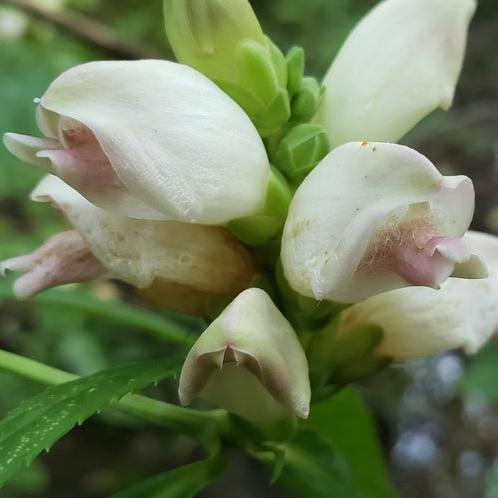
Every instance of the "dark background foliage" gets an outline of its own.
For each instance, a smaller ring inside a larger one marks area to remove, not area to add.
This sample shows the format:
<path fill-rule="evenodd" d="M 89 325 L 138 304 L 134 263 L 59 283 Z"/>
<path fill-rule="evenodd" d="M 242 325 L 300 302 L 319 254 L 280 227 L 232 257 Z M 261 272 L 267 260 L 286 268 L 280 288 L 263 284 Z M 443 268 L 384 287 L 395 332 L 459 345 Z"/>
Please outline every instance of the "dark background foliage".
<path fill-rule="evenodd" d="M 498 497 L 498 346 L 492 344 L 476 357 L 469 360 L 455 353 L 391 368 L 362 387 L 374 413 L 391 475 L 402 498 L 489 498 Z M 475 228 L 498 234 L 498 4 L 495 0 L 480 0 L 477 14 L 471 29 L 468 53 L 454 108 L 448 113 L 436 112 L 402 141 L 425 153 L 444 173 L 467 174 L 474 180 L 477 194 Z M 0 493 L 4 498 L 52 497 L 91 498 L 104 496 L 121 485 L 191 460 L 196 454 L 190 440 L 114 415 L 98 417 L 73 431 Z M 115 363 L 169 354 L 171 349 L 129 327 L 114 324 L 74 307 L 26 305 L 5 300 L 0 303 L 0 346 L 80 374 L 88 374 Z M 51 80 L 68 67 L 90 60 L 112 58 L 113 54 L 47 22 L 12 8 L 0 0 L 0 132 L 35 133 L 33 97 L 41 95 Z M 361 16 L 377 2 L 370 0 L 253 0 L 253 5 L 265 30 L 284 51 L 296 43 L 306 49 L 308 72 L 321 77 L 350 29 Z M 0 146 L 0 259 L 31 250 L 61 226 L 61 221 L 48 206 L 33 205 L 27 199 L 41 172 L 18 162 Z M 55 20 L 69 9 L 89 16 L 114 31 L 124 44 L 146 55 L 172 58 L 163 31 L 160 0 L 39 0 L 33 3 L 49 9 Z M 222 483 L 205 492 L 204 497 L 229 496 L 233 498 L 287 496 L 287 492 L 265 484 L 265 474 L 256 464 L 235 452 Z M 37 390 L 41 387 L 0 371 L 0 415 Z M 122 290 L 108 283 L 91 286 L 90 291 L 103 299 L 115 300 Z M 162 394 L 174 400 L 174 386 L 165 386 Z M 369 468 L 367 458 L 357 464 Z M 358 441 L 357 452 L 367 451 Z M 3 294 L 10 282 L 1 282 Z M 188 321 L 187 326 L 198 327 L 197 322 Z M 334 414 L 345 419 L 347 414 Z"/>

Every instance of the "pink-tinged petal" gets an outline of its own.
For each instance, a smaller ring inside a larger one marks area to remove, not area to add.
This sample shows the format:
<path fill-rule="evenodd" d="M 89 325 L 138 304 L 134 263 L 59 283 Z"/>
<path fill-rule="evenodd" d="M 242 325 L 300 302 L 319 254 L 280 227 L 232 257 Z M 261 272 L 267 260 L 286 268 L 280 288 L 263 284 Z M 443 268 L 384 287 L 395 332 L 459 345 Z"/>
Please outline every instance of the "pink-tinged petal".
<path fill-rule="evenodd" d="M 474 196 L 472 183 L 466 176 L 443 177 L 426 157 L 409 148 L 393 144 L 363 142 L 346 144 L 333 150 L 313 171 L 298 188 L 290 207 L 282 242 L 282 261 L 286 277 L 295 290 L 310 297 L 342 302 L 356 302 L 378 293 L 411 285 L 423 285 L 437 287 L 455 271 L 466 277 L 481 277 L 484 273 L 482 267 L 460 240 L 470 224 L 474 208 Z"/>
<path fill-rule="evenodd" d="M 415 244 L 408 244 L 400 247 L 394 248 L 392 255 L 394 266 L 398 273 L 410 283 L 414 285 L 420 285 L 432 287 L 438 289 L 441 283 L 445 281 L 453 272 L 455 264 L 467 261 L 471 256 L 470 250 L 461 239 L 445 237 L 433 237 L 421 249 Z"/>
<path fill-rule="evenodd" d="M 22 276 L 17 279 L 14 285 L 14 293 L 18 299 L 27 299 L 46 289 L 64 284 L 91 281 L 104 275 L 106 271 L 100 263 L 92 254 L 81 236 L 75 231 L 66 231 L 53 236 L 31 254 L 11 258 L 0 263 L 0 272 L 3 276 L 8 271 L 24 272 Z"/>
<path fill-rule="evenodd" d="M 99 189 L 110 189 L 125 188 L 117 176 L 94 136 L 89 129 L 76 122 L 65 121 L 66 126 L 61 131 L 61 141 L 64 147 L 56 150 L 43 150 L 37 153 L 37 157 L 50 159 L 57 175 L 64 178 L 78 190 Z"/>
<path fill-rule="evenodd" d="M 86 193 L 89 197 L 98 196 L 102 198 L 102 204 L 113 210 L 117 210 L 141 218 L 160 219 L 164 216 L 133 196 L 121 181 L 117 175 L 92 132 L 82 124 L 67 118 L 59 118 L 57 122 L 58 139 L 43 139 L 11 133 L 4 134 L 4 142 L 8 150 L 19 159 L 42 168 L 64 179 L 68 183 L 73 185 L 76 189 Z"/>
<path fill-rule="evenodd" d="M 486 263 L 489 274 L 486 278 L 475 280 L 456 278 L 450 278 L 444 282 L 439 290 L 417 287 L 398 289 L 371 297 L 346 309 L 338 321 L 338 336 L 348 335 L 367 325 L 377 325 L 383 329 L 383 337 L 378 349 L 378 353 L 400 361 L 436 354 L 451 349 L 461 348 L 468 353 L 476 353 L 498 329 L 498 238 L 484 233 L 468 232 L 464 238 L 465 243 Z M 449 248 L 450 252 L 459 256 L 464 254 L 459 244 Z M 452 246 L 452 242 L 445 247 Z"/>
<path fill-rule="evenodd" d="M 91 251 L 113 277 L 126 282 L 138 288 L 146 289 L 156 284 L 157 290 L 167 283 L 176 287 L 176 292 L 187 292 L 189 288 L 207 295 L 231 296 L 249 285 L 256 271 L 251 255 L 246 248 L 224 228 L 167 221 L 139 220 L 125 217 L 106 211 L 94 205 L 55 175 L 47 175 L 32 192 L 32 200 L 52 203 L 63 212 L 68 220 L 84 239 Z"/>

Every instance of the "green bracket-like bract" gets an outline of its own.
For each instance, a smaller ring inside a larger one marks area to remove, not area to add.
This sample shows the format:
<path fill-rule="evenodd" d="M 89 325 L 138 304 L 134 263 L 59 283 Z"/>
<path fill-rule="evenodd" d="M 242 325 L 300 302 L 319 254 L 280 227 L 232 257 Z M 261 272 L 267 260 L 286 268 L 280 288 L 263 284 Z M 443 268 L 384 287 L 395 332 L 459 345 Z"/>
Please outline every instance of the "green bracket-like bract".
<path fill-rule="evenodd" d="M 294 127 L 280 140 L 273 157 L 273 161 L 278 168 L 282 171 L 293 185 L 297 185 L 302 182 L 309 172 L 327 155 L 330 150 L 330 143 L 327 135 L 325 131 L 320 125 L 308 123 L 304 123 Z"/>

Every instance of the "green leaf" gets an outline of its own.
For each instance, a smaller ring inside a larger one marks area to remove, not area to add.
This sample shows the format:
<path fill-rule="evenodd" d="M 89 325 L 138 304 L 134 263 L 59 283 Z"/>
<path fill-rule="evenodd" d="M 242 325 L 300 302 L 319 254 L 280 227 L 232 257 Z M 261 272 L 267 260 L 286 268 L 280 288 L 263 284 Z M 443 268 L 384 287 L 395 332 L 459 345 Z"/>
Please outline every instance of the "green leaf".
<path fill-rule="evenodd" d="M 352 388 L 348 388 L 325 401 L 312 406 L 310 418 L 302 424 L 306 427 L 315 430 L 335 447 L 338 452 L 347 463 L 354 479 L 360 491 L 359 496 L 363 498 L 394 498 L 396 494 L 386 475 L 383 455 L 371 416 L 364 402 L 356 390 Z"/>
<path fill-rule="evenodd" d="M 360 498 L 350 472 L 345 462 L 328 441 L 317 433 L 309 430 L 300 430 L 292 441 L 285 445 L 285 461 L 279 482 L 284 484 L 300 498 Z"/>
<path fill-rule="evenodd" d="M 128 489 L 113 495 L 113 498 L 192 498 L 201 490 L 218 477 L 225 467 L 225 459 L 220 455 L 216 455 L 207 459 L 174 469 L 148 479 Z"/>
<path fill-rule="evenodd" d="M 176 368 L 172 368 L 169 361 L 150 361 L 131 365 L 112 368 L 90 376 L 48 388 L 37 395 L 24 401 L 0 422 L 0 487 L 18 471 L 29 464 L 43 449 L 47 450 L 77 424 L 81 424 L 89 417 L 109 405 L 116 402 L 125 395 L 151 384 L 176 374 Z"/>
<path fill-rule="evenodd" d="M 480 351 L 472 360 L 462 380 L 460 388 L 464 395 L 469 395 L 478 394 L 485 398 L 488 402 L 494 402 L 498 401 L 498 385 L 496 381 L 498 377 L 498 343 L 492 342 Z"/>

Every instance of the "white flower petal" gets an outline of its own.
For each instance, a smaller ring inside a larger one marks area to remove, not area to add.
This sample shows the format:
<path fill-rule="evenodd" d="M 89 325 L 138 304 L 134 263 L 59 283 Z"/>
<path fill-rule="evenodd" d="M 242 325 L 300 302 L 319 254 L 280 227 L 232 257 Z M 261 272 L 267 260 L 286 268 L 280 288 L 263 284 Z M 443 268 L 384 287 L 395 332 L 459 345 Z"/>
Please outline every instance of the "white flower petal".
<path fill-rule="evenodd" d="M 370 12 L 351 33 L 325 76 L 326 96 L 318 119 L 326 126 L 333 147 L 347 142 L 364 140 L 396 142 L 429 113 L 439 107 L 447 110 L 451 105 L 464 56 L 468 25 L 476 7 L 476 0 L 385 0 Z"/>
<path fill-rule="evenodd" d="M 6 133 L 4 136 L 4 143 L 9 152 L 21 160 L 27 163 L 39 166 L 44 168 L 48 168 L 49 164 L 46 159 L 37 155 L 39 151 L 56 149 L 60 148 L 60 143 L 56 140 L 48 138 L 39 138 L 12 133 Z"/>
<path fill-rule="evenodd" d="M 342 313 L 339 325 L 339 334 L 348 334 L 354 329 L 371 323 L 383 327 L 384 337 L 378 349 L 379 353 L 400 360 L 431 355 L 451 349 L 462 348 L 468 353 L 475 353 L 490 337 L 498 328 L 498 238 L 490 235 L 469 231 L 465 238 L 473 250 L 488 265 L 489 277 L 481 280 L 470 280 L 451 278 L 446 281 L 439 290 L 423 288 L 412 288 L 400 289 L 374 296 L 349 308 Z"/>
<path fill-rule="evenodd" d="M 221 224 L 234 219 L 255 214 L 263 207 L 270 170 L 264 146 L 254 126 L 239 106 L 203 75 L 186 66 L 166 61 L 131 61 L 93 62 L 76 67 L 66 72 L 53 82 L 41 99 L 38 122 L 48 136 L 53 136 L 56 116 L 59 141 L 67 147 L 66 135 L 79 127 L 88 129 L 97 142 L 122 186 L 154 212 L 147 215 L 142 208 L 131 213 L 129 202 L 125 211 L 118 202 L 115 206 L 107 198 L 115 183 L 102 183 L 98 174 L 93 182 L 83 182 L 76 178 L 76 171 L 91 179 L 93 172 L 84 172 L 84 163 L 70 169 L 72 174 L 66 175 L 67 165 L 56 173 L 96 204 L 128 216 L 208 224 Z M 87 167 L 93 168 L 92 161 L 87 159 Z"/>
<path fill-rule="evenodd" d="M 109 213 L 95 206 L 57 177 L 50 175 L 42 180 L 32 193 L 32 198 L 37 201 L 52 202 L 62 210 L 72 225 L 83 237 L 94 255 L 113 276 L 140 288 L 148 287 L 157 280 L 162 280 L 189 286 L 197 290 L 218 294 L 231 293 L 247 286 L 254 273 L 253 263 L 246 249 L 224 229 L 217 227 L 170 222 L 136 220 Z"/>
<path fill-rule="evenodd" d="M 472 183 L 466 176 L 443 177 L 425 157 L 408 147 L 392 144 L 363 142 L 346 144 L 332 151 L 312 172 L 299 187 L 291 204 L 282 240 L 282 261 L 286 277 L 293 288 L 305 296 L 342 302 L 355 302 L 378 293 L 411 285 L 424 285 L 437 287 L 452 273 L 453 269 L 471 258 L 470 250 L 460 239 L 467 229 L 472 218 L 474 206 L 474 195 Z"/>
<path fill-rule="evenodd" d="M 80 235 L 74 231 L 66 231 L 54 235 L 31 254 L 11 258 L 0 263 L 0 275 L 10 271 L 23 272 L 22 276 L 17 279 L 14 285 L 14 293 L 18 299 L 27 299 L 49 288 L 69 283 L 85 282 L 99 278 L 105 274 L 105 270 L 98 260 L 94 257 Z"/>

